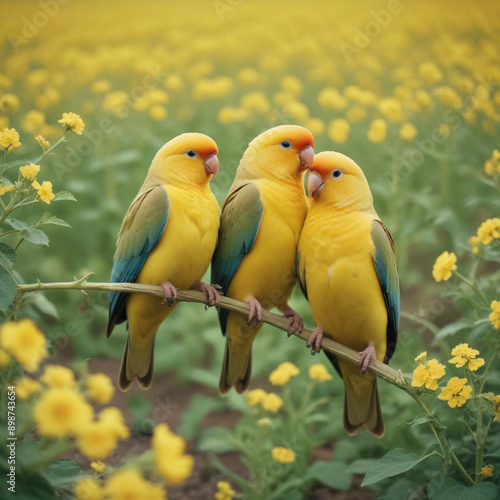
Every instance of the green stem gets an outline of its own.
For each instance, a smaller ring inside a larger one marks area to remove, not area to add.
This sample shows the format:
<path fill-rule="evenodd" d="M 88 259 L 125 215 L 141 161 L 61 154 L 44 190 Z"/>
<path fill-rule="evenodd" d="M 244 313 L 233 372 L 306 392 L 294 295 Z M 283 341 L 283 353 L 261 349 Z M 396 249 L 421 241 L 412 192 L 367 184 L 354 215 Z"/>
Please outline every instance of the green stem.
<path fill-rule="evenodd" d="M 66 133 L 66 131 L 63 136 L 55 143 L 45 151 L 44 152 L 38 159 L 35 163 L 39 165 L 41 161 L 61 143 L 65 141 Z"/>
<path fill-rule="evenodd" d="M 482 291 L 478 286 L 476 281 L 472 281 L 468 279 L 456 270 L 452 272 L 461 280 L 468 285 L 479 294 L 479 295 L 485 304 L 488 310 L 490 309 L 490 303 Z"/>
<path fill-rule="evenodd" d="M 441 428 L 437 428 L 432 420 L 430 419 L 429 424 L 433 433 L 435 436 L 444 454 L 445 467 L 447 462 L 451 460 L 457 467 L 469 484 L 474 484 L 474 480 L 472 478 L 467 472 L 446 439 Z M 425 414 L 431 416 L 432 414 L 425 403 L 415 391 L 407 391 L 420 407 Z"/>

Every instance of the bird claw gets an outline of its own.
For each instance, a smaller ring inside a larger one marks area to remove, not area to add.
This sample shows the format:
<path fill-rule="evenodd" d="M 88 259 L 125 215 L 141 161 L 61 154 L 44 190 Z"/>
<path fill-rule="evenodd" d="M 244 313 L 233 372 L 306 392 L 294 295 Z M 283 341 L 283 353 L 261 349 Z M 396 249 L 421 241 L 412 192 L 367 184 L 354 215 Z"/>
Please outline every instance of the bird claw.
<path fill-rule="evenodd" d="M 254 327 L 263 321 L 263 310 L 262 306 L 258 300 L 254 297 L 251 297 L 245 301 L 250 304 L 250 310 L 247 321 L 247 325 Z"/>
<path fill-rule="evenodd" d="M 170 307 L 172 306 L 177 298 L 177 290 L 174 285 L 168 281 L 163 283 L 160 284 L 164 291 L 164 298 L 161 303 L 161 305 L 165 306 L 166 305 Z"/>
<path fill-rule="evenodd" d="M 206 296 L 207 300 L 205 307 L 205 311 L 210 307 L 215 305 L 220 299 L 221 294 L 220 289 L 222 288 L 218 285 L 211 285 L 201 282 L 193 287 L 193 289 L 204 292 Z"/>
<path fill-rule="evenodd" d="M 364 375 L 367 371 L 370 363 L 372 359 L 376 359 L 376 353 L 373 342 L 370 342 L 367 348 L 359 353 L 360 354 L 361 372 Z"/>
<path fill-rule="evenodd" d="M 311 349 L 311 355 L 315 356 L 315 354 L 320 352 L 321 348 L 321 344 L 324 336 L 324 332 L 321 327 L 317 326 L 313 331 L 310 336 L 306 343 L 306 347 Z"/>
<path fill-rule="evenodd" d="M 288 307 L 282 311 L 282 312 L 285 317 L 290 319 L 290 325 L 287 334 L 289 338 L 292 334 L 296 334 L 301 332 L 303 328 L 304 324 L 302 317 L 291 307 Z"/>

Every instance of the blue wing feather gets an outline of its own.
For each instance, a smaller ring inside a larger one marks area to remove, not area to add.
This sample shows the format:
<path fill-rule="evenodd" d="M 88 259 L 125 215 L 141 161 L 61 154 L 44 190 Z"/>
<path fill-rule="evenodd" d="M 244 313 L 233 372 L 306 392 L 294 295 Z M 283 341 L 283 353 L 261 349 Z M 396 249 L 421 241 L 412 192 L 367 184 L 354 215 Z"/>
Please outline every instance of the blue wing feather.
<path fill-rule="evenodd" d="M 223 207 L 217 247 L 212 260 L 212 283 L 222 286 L 222 292 L 226 294 L 232 279 L 236 273 L 244 257 L 251 249 L 257 236 L 263 213 L 263 209 L 258 188 L 253 184 L 249 183 L 240 187 L 229 195 Z M 218 312 L 222 332 L 225 336 L 228 311 L 219 307 Z"/>
<path fill-rule="evenodd" d="M 131 283 L 135 282 L 151 251 L 156 247 L 164 232 L 169 216 L 169 206 L 168 197 L 163 187 L 158 186 L 142 194 L 135 199 L 126 215 L 119 235 L 111 277 L 111 283 Z M 109 337 L 115 325 L 127 321 L 125 304 L 129 294 L 125 292 L 111 292 L 109 298 L 109 321 L 107 333 Z"/>
<path fill-rule="evenodd" d="M 388 363 L 394 353 L 396 347 L 400 318 L 400 296 L 399 279 L 395 254 L 394 242 L 389 232 L 380 220 L 375 220 L 372 224 L 372 238 L 375 248 L 374 264 L 381 288 L 388 315 L 387 336 L 387 348 L 384 362 Z"/>

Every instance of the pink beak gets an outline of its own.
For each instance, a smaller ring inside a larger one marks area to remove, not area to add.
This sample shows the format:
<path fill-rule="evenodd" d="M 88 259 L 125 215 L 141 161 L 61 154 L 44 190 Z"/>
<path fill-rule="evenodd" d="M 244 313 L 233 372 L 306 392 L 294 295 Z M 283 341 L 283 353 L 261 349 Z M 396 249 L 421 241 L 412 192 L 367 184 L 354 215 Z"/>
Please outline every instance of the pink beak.
<path fill-rule="evenodd" d="M 299 172 L 303 172 L 304 171 L 312 165 L 314 158 L 314 151 L 312 147 L 308 146 L 306 147 L 300 151 L 299 155 L 300 163 Z"/>
<path fill-rule="evenodd" d="M 211 155 L 207 157 L 204 163 L 205 171 L 207 175 L 212 175 L 212 179 L 215 180 L 219 171 L 219 161 L 217 155 L 213 154 L 211 154 Z"/>
<path fill-rule="evenodd" d="M 315 171 L 311 171 L 308 177 L 307 183 L 307 187 L 308 193 L 310 197 L 315 198 L 319 195 L 324 185 L 324 181 Z"/>

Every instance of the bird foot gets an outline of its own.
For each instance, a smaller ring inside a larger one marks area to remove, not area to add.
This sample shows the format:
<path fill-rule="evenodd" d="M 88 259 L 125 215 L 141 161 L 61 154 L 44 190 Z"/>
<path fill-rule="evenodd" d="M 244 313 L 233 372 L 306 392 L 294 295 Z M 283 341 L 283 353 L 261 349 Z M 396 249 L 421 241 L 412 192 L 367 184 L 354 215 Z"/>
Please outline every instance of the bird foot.
<path fill-rule="evenodd" d="M 164 298 L 160 305 L 163 305 L 172 306 L 174 303 L 177 297 L 177 290 L 171 282 L 167 281 L 160 284 L 164 291 Z"/>
<path fill-rule="evenodd" d="M 376 354 L 374 346 L 374 343 L 370 341 L 370 342 L 367 348 L 359 353 L 361 358 L 360 360 L 361 362 L 361 373 L 364 375 L 367 371 L 369 365 L 372 359 L 376 359 Z"/>
<path fill-rule="evenodd" d="M 213 306 L 220 300 L 221 292 L 220 293 L 221 288 L 220 285 L 210 285 L 203 282 L 200 282 L 193 287 L 194 291 L 195 290 L 201 291 L 205 293 L 207 300 L 206 304 L 206 308 Z"/>
<path fill-rule="evenodd" d="M 247 321 L 247 324 L 252 327 L 256 327 L 260 323 L 262 322 L 263 318 L 263 310 L 262 306 L 258 300 L 255 297 L 251 296 L 244 301 L 250 304 L 250 310 Z"/>
<path fill-rule="evenodd" d="M 324 332 L 321 327 L 317 326 L 313 331 L 307 341 L 306 346 L 307 348 L 311 348 L 311 354 L 314 355 L 320 352 L 321 348 L 321 344 L 324 336 Z"/>
<path fill-rule="evenodd" d="M 294 333 L 299 333 L 302 331 L 304 324 L 302 317 L 291 307 L 288 307 L 282 310 L 283 315 L 287 318 L 290 318 L 290 326 L 286 336 L 290 337 Z"/>

